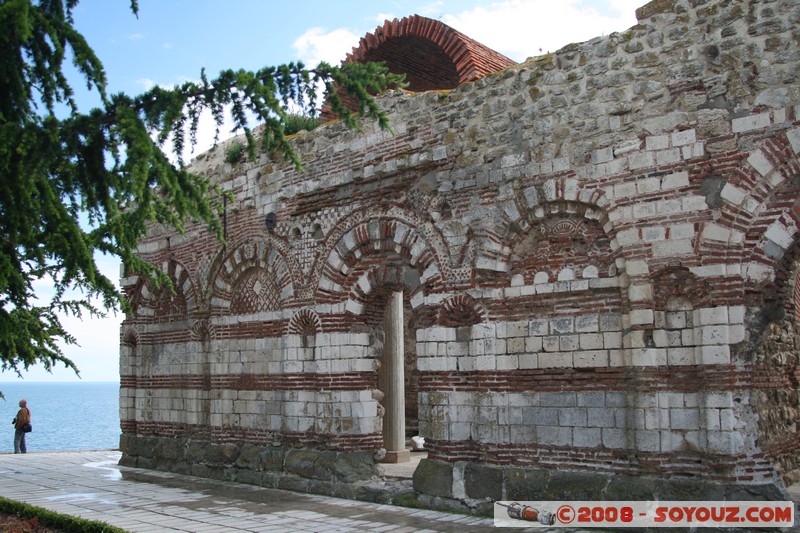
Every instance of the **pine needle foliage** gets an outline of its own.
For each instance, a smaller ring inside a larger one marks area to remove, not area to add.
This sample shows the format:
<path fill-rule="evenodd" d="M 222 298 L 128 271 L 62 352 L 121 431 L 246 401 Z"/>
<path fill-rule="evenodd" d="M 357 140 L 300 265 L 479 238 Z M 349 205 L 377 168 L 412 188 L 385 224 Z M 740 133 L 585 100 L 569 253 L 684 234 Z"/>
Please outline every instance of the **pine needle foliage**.
<path fill-rule="evenodd" d="M 169 90 L 158 86 L 136 97 L 107 93 L 107 79 L 101 62 L 82 35 L 74 28 L 72 13 L 79 0 L 1 0 L 0 5 L 0 305 L 0 368 L 20 374 L 36 363 L 49 370 L 59 362 L 77 372 L 75 364 L 64 353 L 60 345 L 75 344 L 75 338 L 62 325 L 58 314 L 94 315 L 117 309 L 129 311 L 125 298 L 99 270 L 93 255 L 97 252 L 118 256 L 126 268 L 164 284 L 166 277 L 136 255 L 136 245 L 152 223 L 166 224 L 182 232 L 188 223 L 203 223 L 221 238 L 222 194 L 204 177 L 189 172 L 180 157 L 186 144 L 194 144 L 200 114 L 210 109 L 218 128 L 229 111 L 236 129 L 245 132 L 248 156 L 254 160 L 259 149 L 284 155 L 299 168 L 301 163 L 288 141 L 284 126 L 290 101 L 315 109 L 318 85 L 324 86 L 332 109 L 351 127 L 358 127 L 360 117 L 369 117 L 387 129 L 387 118 L 371 96 L 403 82 L 379 64 L 333 66 L 323 63 L 310 70 L 299 62 L 252 71 L 224 70 L 212 79 L 202 72 L 198 83 L 185 83 Z M 61 68 L 69 57 L 89 88 L 98 93 L 103 104 L 87 112 L 79 111 L 70 82 Z M 48 303 L 37 299 L 33 286 L 43 282 L 52 283 L 55 295 Z M 248 114 L 264 126 L 259 145 L 248 125 Z M 334 87 L 358 101 L 358 111 L 347 110 Z M 177 163 L 173 163 L 164 149 L 169 140 Z M 133 14 L 138 14 L 138 2 L 129 3 Z"/>

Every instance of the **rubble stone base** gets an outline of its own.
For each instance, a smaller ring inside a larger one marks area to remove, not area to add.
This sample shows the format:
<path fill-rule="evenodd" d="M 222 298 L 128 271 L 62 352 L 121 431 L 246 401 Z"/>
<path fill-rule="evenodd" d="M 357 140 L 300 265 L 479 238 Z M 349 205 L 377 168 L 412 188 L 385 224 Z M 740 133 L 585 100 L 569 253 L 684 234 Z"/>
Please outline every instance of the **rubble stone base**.
<path fill-rule="evenodd" d="M 608 500 L 624 501 L 683 500 L 734 500 L 777 501 L 790 499 L 784 486 L 778 484 L 738 485 L 702 480 L 614 476 L 596 473 L 502 466 L 468 462 L 451 462 L 423 459 L 414 474 L 413 481 L 383 479 L 371 454 L 362 452 L 323 451 L 280 446 L 226 445 L 187 439 L 125 436 L 122 442 L 123 454 L 119 465 L 164 471 L 272 488 L 387 504 L 491 516 L 495 500 L 531 501 Z"/>

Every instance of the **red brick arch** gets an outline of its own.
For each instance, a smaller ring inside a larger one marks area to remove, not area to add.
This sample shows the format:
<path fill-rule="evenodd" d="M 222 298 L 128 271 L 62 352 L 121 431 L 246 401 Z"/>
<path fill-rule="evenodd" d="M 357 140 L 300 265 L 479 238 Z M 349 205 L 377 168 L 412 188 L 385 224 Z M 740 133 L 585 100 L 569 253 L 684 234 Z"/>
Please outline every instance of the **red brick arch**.
<path fill-rule="evenodd" d="M 346 60 L 352 62 L 383 61 L 392 72 L 405 74 L 409 83 L 408 90 L 418 92 L 430 90 L 452 89 L 464 82 L 473 81 L 491 73 L 503 70 L 516 64 L 513 60 L 483 45 L 439 21 L 416 15 L 388 21 L 363 37 Z"/>
<path fill-rule="evenodd" d="M 287 327 L 287 335 L 313 335 L 322 332 L 322 323 L 320 317 L 315 311 L 308 309 L 302 309 L 294 314 L 290 320 Z"/>
<path fill-rule="evenodd" d="M 194 283 L 187 269 L 178 261 L 171 259 L 161 264 L 161 270 L 170 280 L 172 287 L 165 286 L 157 287 L 146 278 L 142 277 L 130 296 L 131 303 L 138 321 L 162 323 L 160 322 L 179 322 L 184 320 L 198 308 L 197 297 Z"/>

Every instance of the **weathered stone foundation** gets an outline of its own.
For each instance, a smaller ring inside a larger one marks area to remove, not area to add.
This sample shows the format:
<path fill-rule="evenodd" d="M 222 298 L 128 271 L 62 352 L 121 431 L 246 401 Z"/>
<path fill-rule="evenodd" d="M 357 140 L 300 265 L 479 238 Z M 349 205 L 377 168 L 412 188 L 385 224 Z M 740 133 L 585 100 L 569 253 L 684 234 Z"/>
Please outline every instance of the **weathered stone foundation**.
<path fill-rule="evenodd" d="M 539 501 L 594 500 L 641 501 L 670 500 L 757 500 L 772 501 L 789 499 L 781 487 L 774 484 L 744 485 L 715 481 L 710 479 L 664 478 L 635 475 L 610 475 L 594 472 L 494 465 L 477 462 L 451 462 L 423 459 L 413 475 L 413 484 L 397 479 L 385 481 L 370 454 L 250 445 L 218 445 L 208 442 L 178 439 L 124 437 L 121 446 L 125 452 L 120 465 L 164 471 L 266 487 L 382 503 L 470 513 L 491 516 L 495 500 L 534 500 Z"/>
<path fill-rule="evenodd" d="M 705 480 L 616 475 L 612 476 L 586 471 L 580 472 L 551 469 L 507 467 L 473 462 L 447 462 L 423 459 L 414 475 L 413 486 L 423 504 L 438 509 L 470 511 L 488 516 L 492 514 L 493 502 L 501 500 L 524 501 L 653 501 L 662 500 L 705 501 L 714 500 L 721 501 L 750 500 L 779 501 L 788 499 L 786 494 L 774 484 L 765 484 L 744 486 Z"/>
<path fill-rule="evenodd" d="M 214 479 L 232 481 L 259 486 L 356 499 L 373 499 L 359 496 L 362 491 L 368 493 L 367 489 L 358 488 L 366 482 L 377 482 L 381 476 L 370 453 L 340 452 L 242 444 L 215 444 L 210 442 L 178 438 L 136 437 L 124 437 L 121 445 L 124 455 L 119 464 L 126 466 L 159 470 Z"/>

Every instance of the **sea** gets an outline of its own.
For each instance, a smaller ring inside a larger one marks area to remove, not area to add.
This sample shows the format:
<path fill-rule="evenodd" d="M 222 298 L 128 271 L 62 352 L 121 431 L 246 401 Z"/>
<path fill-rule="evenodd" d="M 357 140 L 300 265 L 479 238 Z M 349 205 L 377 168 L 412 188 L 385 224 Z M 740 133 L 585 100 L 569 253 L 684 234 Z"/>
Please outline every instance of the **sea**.
<path fill-rule="evenodd" d="M 118 449 L 120 436 L 119 397 L 120 385 L 116 382 L 65 382 L 61 383 L 20 381 L 16 382 L 0 382 L 0 391 L 5 396 L 0 401 L 0 421 L 5 420 L 6 432 L 0 431 L 0 453 L 13 453 L 14 427 L 10 424 L 19 409 L 19 399 L 26 399 L 31 412 L 33 431 L 26 436 L 27 453 L 55 451 Z"/>

